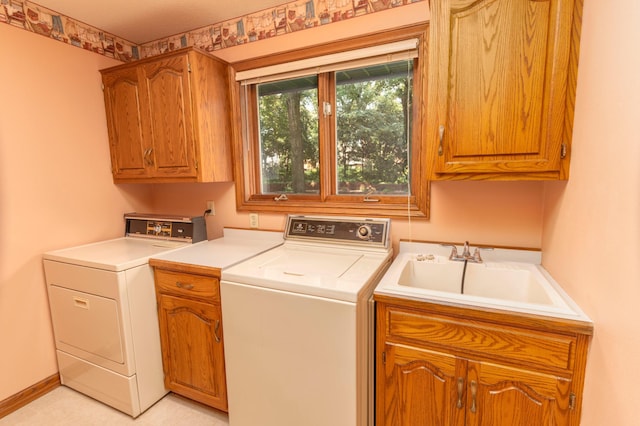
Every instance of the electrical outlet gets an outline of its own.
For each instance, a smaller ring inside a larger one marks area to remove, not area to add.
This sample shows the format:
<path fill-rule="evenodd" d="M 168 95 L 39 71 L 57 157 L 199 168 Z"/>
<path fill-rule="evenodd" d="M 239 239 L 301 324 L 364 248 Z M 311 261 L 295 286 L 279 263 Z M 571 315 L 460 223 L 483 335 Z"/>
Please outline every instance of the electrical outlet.
<path fill-rule="evenodd" d="M 259 217 L 257 213 L 250 213 L 249 216 L 249 223 L 251 228 L 258 228 L 259 226 Z"/>
<path fill-rule="evenodd" d="M 210 210 L 209 215 L 215 215 L 215 208 L 214 201 L 207 201 L 207 210 Z"/>

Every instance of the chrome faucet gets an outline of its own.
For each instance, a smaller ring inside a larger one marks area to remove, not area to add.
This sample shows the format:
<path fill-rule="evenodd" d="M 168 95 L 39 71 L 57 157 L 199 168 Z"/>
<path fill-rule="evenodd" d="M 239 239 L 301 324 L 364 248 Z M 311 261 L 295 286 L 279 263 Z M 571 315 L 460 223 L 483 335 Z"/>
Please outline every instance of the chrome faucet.
<path fill-rule="evenodd" d="M 480 248 L 476 247 L 472 255 L 471 253 L 469 243 L 468 241 L 465 241 L 462 254 L 458 254 L 457 246 L 450 244 L 440 244 L 443 246 L 453 247 L 448 260 L 457 261 L 465 261 L 473 263 L 482 263 L 483 261 L 480 254 Z M 483 250 L 492 250 L 492 248 L 483 248 Z"/>
<path fill-rule="evenodd" d="M 469 247 L 469 242 L 467 241 L 464 242 L 463 249 L 462 258 L 463 260 L 467 260 L 471 259 L 471 255 Z"/>

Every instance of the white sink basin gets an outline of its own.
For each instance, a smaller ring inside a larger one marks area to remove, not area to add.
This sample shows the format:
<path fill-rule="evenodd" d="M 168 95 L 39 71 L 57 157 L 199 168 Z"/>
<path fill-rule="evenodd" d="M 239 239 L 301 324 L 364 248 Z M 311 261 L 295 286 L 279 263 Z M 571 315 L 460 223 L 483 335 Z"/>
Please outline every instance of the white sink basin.
<path fill-rule="evenodd" d="M 421 261 L 414 258 L 406 261 L 398 279 L 398 285 L 425 289 L 437 291 L 456 293 L 460 293 L 463 268 L 463 263 L 450 261 L 444 257 L 440 256 L 435 256 L 433 260 L 427 260 Z"/>
<path fill-rule="evenodd" d="M 539 252 L 524 253 L 520 250 L 497 250 L 488 255 L 483 263 L 467 263 L 464 279 L 464 289 L 462 285 L 464 262 L 448 260 L 448 249 L 432 244 L 407 243 L 411 250 L 418 248 L 420 252 L 408 251 L 401 241 L 400 252 L 376 288 L 376 293 L 393 295 L 433 301 L 441 301 L 531 313 L 589 320 L 536 260 L 539 260 Z"/>
<path fill-rule="evenodd" d="M 534 265 L 522 264 L 468 264 L 466 272 L 464 294 L 527 303 L 547 305 L 554 305 L 561 301 L 556 298 L 554 289 L 550 286 L 544 276 L 538 271 Z"/>
<path fill-rule="evenodd" d="M 436 257 L 435 261 L 423 261 L 412 259 L 406 261 L 398 280 L 398 285 L 433 291 L 444 292 L 526 303 L 553 305 L 554 301 L 550 293 L 551 287 L 546 284 L 543 276 L 536 271 L 533 265 L 518 263 L 498 263 L 480 264 L 468 263 L 465 272 L 464 288 L 462 282 L 464 266 L 463 262 L 445 260 L 441 257 Z"/>

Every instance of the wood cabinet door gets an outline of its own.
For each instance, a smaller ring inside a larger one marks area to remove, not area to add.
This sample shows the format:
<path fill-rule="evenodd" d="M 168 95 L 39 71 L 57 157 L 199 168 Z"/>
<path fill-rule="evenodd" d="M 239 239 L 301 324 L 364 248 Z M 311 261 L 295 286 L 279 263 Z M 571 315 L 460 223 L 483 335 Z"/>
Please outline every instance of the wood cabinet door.
<path fill-rule="evenodd" d="M 163 351 L 163 363 L 166 387 L 177 393 L 222 410 L 227 410 L 226 383 L 220 306 L 216 304 L 209 304 L 159 293 L 159 317 L 161 340 Z"/>
<path fill-rule="evenodd" d="M 435 171 L 440 179 L 454 178 L 446 174 L 458 174 L 560 172 L 565 120 L 567 81 L 571 43 L 574 0 L 431 0 L 432 11 L 431 30 L 430 83 L 429 92 L 430 115 L 427 133 L 429 143 L 437 145 Z"/>
<path fill-rule="evenodd" d="M 114 178 L 139 178 L 148 176 L 148 170 L 146 164 L 149 145 L 147 144 L 143 120 L 143 114 L 145 114 L 144 95 L 139 79 L 137 68 L 133 67 L 103 74 L 104 95 L 113 173 Z"/>
<path fill-rule="evenodd" d="M 539 373 L 488 363 L 473 362 L 469 361 L 468 368 L 466 391 L 467 404 L 467 426 L 547 426 L 570 425 L 570 412 L 569 408 L 571 381 L 548 374 Z"/>
<path fill-rule="evenodd" d="M 188 56 L 184 55 L 172 56 L 142 65 L 142 72 L 148 106 L 149 119 L 146 123 L 146 129 L 149 134 L 152 145 L 150 159 L 154 177 L 197 177 L 196 147 Z"/>
<path fill-rule="evenodd" d="M 387 343 L 384 347 L 384 361 L 378 361 L 376 424 L 382 426 L 464 426 L 464 394 L 465 390 L 464 381 L 466 362 L 454 356 L 401 345 Z M 378 357 L 383 355 L 379 352 Z"/>

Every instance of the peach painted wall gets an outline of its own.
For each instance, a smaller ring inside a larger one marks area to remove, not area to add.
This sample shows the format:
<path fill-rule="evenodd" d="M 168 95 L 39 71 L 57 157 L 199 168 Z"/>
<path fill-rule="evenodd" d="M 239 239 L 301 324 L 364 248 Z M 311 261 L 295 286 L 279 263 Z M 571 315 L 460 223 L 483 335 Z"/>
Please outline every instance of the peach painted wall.
<path fill-rule="evenodd" d="M 418 220 L 394 219 L 392 223 L 392 236 L 395 250 L 400 239 L 460 242 L 467 240 L 472 243 L 537 248 L 541 248 L 543 184 L 539 182 L 437 182 L 432 184 L 432 198 L 431 217 L 430 221 Z M 207 217 L 207 223 L 209 238 L 221 235 L 223 227 L 249 228 L 249 212 L 235 212 L 235 188 L 233 183 L 193 184 L 173 184 L 153 185 L 154 212 L 173 211 L 200 216 L 206 208 L 206 200 L 215 201 L 216 215 Z M 267 214 L 259 213 L 259 225 L 261 229 L 283 230 L 286 219 L 285 214 Z"/>
<path fill-rule="evenodd" d="M 206 200 L 215 200 L 216 214 L 207 219 L 209 239 L 220 236 L 223 226 L 248 228 L 248 214 L 235 212 L 235 189 L 233 183 L 146 185 L 113 185 L 111 179 L 105 117 L 98 69 L 113 65 L 116 61 L 0 23 L 0 79 L 3 83 L 0 104 L 0 333 L 4 350 L 0 352 L 0 401 L 55 373 L 56 367 L 41 256 L 44 251 L 119 236 L 122 231 L 121 215 L 127 210 L 200 215 L 206 207 Z M 392 233 L 395 242 L 401 239 L 457 241 L 528 247 L 541 247 L 543 182 L 441 182 L 432 184 L 431 221 L 394 220 Z M 328 26 L 215 52 L 225 59 L 235 61 L 293 48 L 428 20 L 428 1 L 415 4 Z M 282 230 L 285 216 L 260 214 L 260 228 Z"/>
<path fill-rule="evenodd" d="M 98 70 L 116 64 L 114 60 L 19 29 L 0 22 L 0 343 L 0 401 L 57 372 L 48 304 L 42 264 L 42 253 L 48 250 L 120 236 L 123 232 L 122 213 L 150 206 L 149 188 L 134 185 L 117 187 L 112 184 L 103 99 Z"/>
<path fill-rule="evenodd" d="M 437 182 L 432 185 L 431 221 L 420 221 L 394 220 L 392 235 L 396 246 L 399 239 L 430 240 L 460 242 L 467 240 L 477 243 L 539 248 L 541 244 L 543 184 L 538 182 Z M 425 1 L 353 19 L 245 45 L 215 51 L 214 54 L 227 61 L 232 62 L 332 41 L 366 33 L 374 33 L 388 29 L 427 21 L 430 17 L 428 2 Z M 202 214 L 206 207 L 206 200 L 214 200 L 216 204 L 216 216 L 207 218 L 209 234 L 220 234 L 223 226 L 249 227 L 248 213 L 235 212 L 235 190 L 233 184 L 226 184 L 172 185 L 153 185 L 154 210 L 160 211 L 180 208 L 191 214 Z M 282 231 L 286 216 L 277 214 L 259 214 L 260 228 Z"/>
<path fill-rule="evenodd" d="M 572 154 L 571 177 L 567 183 L 546 183 L 543 237 L 543 263 L 564 288 L 594 321 L 595 331 L 588 360 L 582 425 L 639 425 L 637 391 L 640 380 L 640 321 L 637 316 L 640 293 L 640 57 L 637 50 L 640 39 L 640 4 L 635 0 L 596 1 L 586 0 L 584 5 L 583 24 Z"/>

